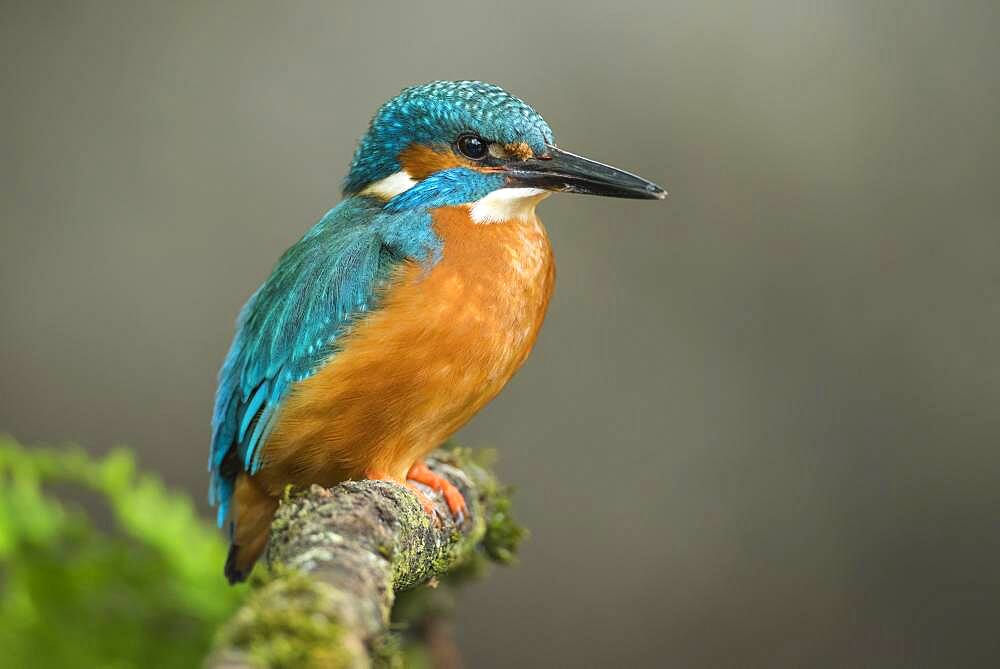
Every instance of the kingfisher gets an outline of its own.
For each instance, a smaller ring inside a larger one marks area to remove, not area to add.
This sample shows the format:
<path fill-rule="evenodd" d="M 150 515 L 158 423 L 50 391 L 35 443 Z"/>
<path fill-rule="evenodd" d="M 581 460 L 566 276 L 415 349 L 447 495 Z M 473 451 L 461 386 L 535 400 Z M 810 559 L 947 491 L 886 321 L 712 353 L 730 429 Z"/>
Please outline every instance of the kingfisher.
<path fill-rule="evenodd" d="M 460 491 L 428 468 L 422 458 L 452 435 L 498 394 L 525 361 L 539 333 L 553 289 L 555 269 L 550 241 L 534 210 L 553 191 L 642 199 L 663 199 L 667 192 L 648 180 L 557 148 L 550 126 L 532 107 L 495 85 L 477 81 L 437 81 L 405 89 L 378 109 L 354 154 L 340 202 L 283 254 L 268 278 L 247 301 L 237 319 L 235 337 L 219 373 L 209 461 L 211 503 L 218 506 L 217 523 L 228 528 L 230 548 L 223 573 L 232 584 L 246 579 L 265 547 L 278 501 L 288 485 L 330 487 L 349 479 L 384 479 L 410 488 L 430 515 L 435 507 L 416 482 L 442 496 L 457 524 L 468 510 Z"/>

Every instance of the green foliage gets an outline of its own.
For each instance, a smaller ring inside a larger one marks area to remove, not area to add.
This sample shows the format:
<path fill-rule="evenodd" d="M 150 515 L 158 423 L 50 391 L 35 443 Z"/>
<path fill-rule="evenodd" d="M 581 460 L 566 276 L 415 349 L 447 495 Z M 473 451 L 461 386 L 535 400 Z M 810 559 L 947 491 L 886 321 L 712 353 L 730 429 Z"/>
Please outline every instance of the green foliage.
<path fill-rule="evenodd" d="M 168 492 L 156 478 L 136 472 L 133 455 L 120 449 L 96 460 L 77 448 L 26 448 L 0 436 L 0 652 L 4 666 L 45 668 L 86 667 L 199 667 L 210 646 L 215 630 L 236 608 L 245 591 L 229 587 L 220 575 L 226 549 L 219 534 L 199 519 L 189 498 Z M 68 500 L 88 499 L 89 516 Z M 110 516 L 109 530 L 101 530 L 99 520 Z"/>

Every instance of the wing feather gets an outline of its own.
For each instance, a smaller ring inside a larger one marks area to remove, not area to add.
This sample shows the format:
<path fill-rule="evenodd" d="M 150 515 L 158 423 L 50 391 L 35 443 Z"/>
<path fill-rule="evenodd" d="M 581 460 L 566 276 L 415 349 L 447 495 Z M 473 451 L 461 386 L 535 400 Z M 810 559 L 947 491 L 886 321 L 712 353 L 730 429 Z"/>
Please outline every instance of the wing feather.
<path fill-rule="evenodd" d="M 218 520 L 221 527 L 228 513 L 236 473 L 220 470 L 232 450 L 241 469 L 254 475 L 262 465 L 263 446 L 272 427 L 281 403 L 293 385 L 317 372 L 337 351 L 337 339 L 354 320 L 376 308 L 380 289 L 398 263 L 407 259 L 423 261 L 440 257 L 439 241 L 432 231 L 430 215 L 425 211 L 386 214 L 375 201 L 364 198 L 350 198 L 328 213 L 302 239 L 286 251 L 265 283 L 251 296 L 237 320 L 236 335 L 220 372 L 213 421 L 213 436 L 209 462 L 212 479 L 209 492 L 210 502 L 219 505 Z"/>

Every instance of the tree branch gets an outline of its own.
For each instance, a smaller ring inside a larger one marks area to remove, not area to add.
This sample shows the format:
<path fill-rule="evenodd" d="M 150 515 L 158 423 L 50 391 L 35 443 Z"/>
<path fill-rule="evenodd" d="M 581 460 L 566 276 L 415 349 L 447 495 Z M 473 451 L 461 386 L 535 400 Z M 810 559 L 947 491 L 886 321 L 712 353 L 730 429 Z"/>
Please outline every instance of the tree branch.
<path fill-rule="evenodd" d="M 431 469 L 456 484 L 468 503 L 468 515 L 461 528 L 455 525 L 442 498 L 426 491 L 435 502 L 440 522 L 431 520 L 410 490 L 384 481 L 348 481 L 328 490 L 315 485 L 303 493 L 285 496 L 276 514 L 266 555 L 271 574 L 255 586 L 242 608 L 220 632 L 215 650 L 206 663 L 212 669 L 239 669 L 253 667 L 370 667 L 383 645 L 396 593 L 486 558 L 509 563 L 524 532 L 510 519 L 507 492 L 488 470 L 462 449 L 440 449 L 426 461 Z"/>

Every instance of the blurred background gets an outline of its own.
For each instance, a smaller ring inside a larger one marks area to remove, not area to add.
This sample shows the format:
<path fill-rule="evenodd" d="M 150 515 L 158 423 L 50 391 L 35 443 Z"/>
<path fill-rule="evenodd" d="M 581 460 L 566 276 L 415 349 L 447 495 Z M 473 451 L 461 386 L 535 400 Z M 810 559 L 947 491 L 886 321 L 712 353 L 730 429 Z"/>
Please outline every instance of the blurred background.
<path fill-rule="evenodd" d="M 215 375 L 231 339 L 235 314 L 284 250 L 339 200 L 339 182 L 373 111 L 405 86 L 434 79 L 477 78 L 500 84 L 542 112 L 562 147 L 629 169 L 666 186 L 672 197 L 663 204 L 556 195 L 541 206 L 560 266 L 554 303 L 532 358 L 501 396 L 458 435 L 464 445 L 498 448 L 502 479 L 516 486 L 516 516 L 533 531 L 518 565 L 464 591 L 457 633 L 468 666 L 883 667 L 999 666 L 1000 660 L 1000 320 L 997 207 L 1000 22 L 994 2 L 624 2 L 548 4 L 513 0 L 486 4 L 4 2 L 0 38 L 0 213 L 0 429 L 27 443 L 78 442 L 97 454 L 124 443 L 171 486 L 194 494 L 205 518 L 206 461 Z"/>

